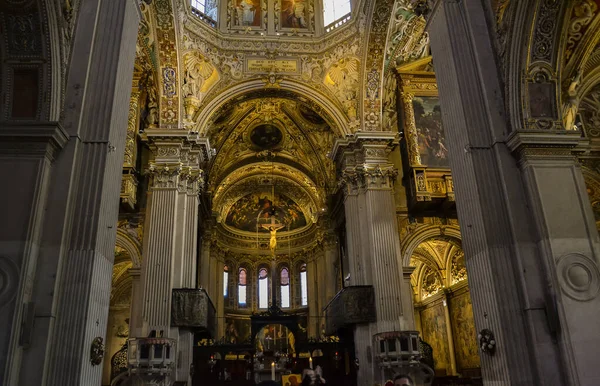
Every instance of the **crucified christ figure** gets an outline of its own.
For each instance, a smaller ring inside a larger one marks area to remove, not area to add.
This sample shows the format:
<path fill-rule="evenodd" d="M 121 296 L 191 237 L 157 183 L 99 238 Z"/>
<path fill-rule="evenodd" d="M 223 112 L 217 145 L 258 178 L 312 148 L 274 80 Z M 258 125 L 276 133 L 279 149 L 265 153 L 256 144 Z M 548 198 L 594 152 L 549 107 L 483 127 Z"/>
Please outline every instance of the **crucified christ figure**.
<path fill-rule="evenodd" d="M 276 234 L 277 230 L 278 230 L 284 227 L 284 225 L 276 223 L 275 222 L 275 218 L 271 216 L 271 223 L 267 224 L 261 224 L 262 227 L 270 231 L 270 241 L 269 246 L 271 251 L 274 256 L 275 254 L 275 250 L 277 245 Z"/>

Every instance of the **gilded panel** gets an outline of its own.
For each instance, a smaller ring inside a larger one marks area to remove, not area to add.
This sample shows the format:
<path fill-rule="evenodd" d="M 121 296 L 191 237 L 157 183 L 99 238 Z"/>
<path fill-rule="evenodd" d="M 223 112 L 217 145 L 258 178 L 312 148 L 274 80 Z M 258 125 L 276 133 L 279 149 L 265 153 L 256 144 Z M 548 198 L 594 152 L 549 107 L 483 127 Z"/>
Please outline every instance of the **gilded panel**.
<path fill-rule="evenodd" d="M 446 370 L 450 367 L 447 331 L 443 305 L 440 300 L 421 311 L 421 321 L 423 340 L 429 344 L 430 344 L 433 350 L 433 355 L 435 363 L 435 370 Z"/>
<path fill-rule="evenodd" d="M 465 369 L 480 368 L 480 361 L 476 339 L 477 333 L 475 328 L 470 292 L 466 291 L 451 298 L 450 305 L 450 315 L 452 327 L 455 350 L 456 361 L 458 370 Z"/>

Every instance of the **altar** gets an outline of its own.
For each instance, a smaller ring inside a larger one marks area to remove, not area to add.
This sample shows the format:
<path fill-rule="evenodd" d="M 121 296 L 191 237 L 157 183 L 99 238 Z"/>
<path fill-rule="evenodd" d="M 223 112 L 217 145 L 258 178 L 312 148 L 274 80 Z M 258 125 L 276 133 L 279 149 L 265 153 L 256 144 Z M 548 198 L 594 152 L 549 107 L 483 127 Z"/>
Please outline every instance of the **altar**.
<path fill-rule="evenodd" d="M 255 370 L 255 383 L 258 384 L 263 381 L 273 380 L 273 372 L 269 369 Z M 290 371 L 283 369 L 275 369 L 274 374 L 274 381 L 281 383 L 283 374 L 284 375 L 290 374 Z"/>

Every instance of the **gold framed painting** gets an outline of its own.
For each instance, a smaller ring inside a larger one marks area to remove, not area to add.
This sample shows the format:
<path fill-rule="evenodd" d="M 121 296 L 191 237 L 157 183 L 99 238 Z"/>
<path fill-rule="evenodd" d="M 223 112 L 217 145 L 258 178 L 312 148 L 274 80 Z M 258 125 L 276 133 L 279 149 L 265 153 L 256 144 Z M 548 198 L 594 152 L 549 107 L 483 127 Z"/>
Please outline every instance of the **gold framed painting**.
<path fill-rule="evenodd" d="M 229 28 L 236 30 L 242 30 L 246 32 L 254 31 L 258 32 L 266 30 L 267 18 L 267 4 L 266 0 L 230 0 L 230 5 L 228 9 L 228 20 Z"/>
<path fill-rule="evenodd" d="M 275 19 L 276 28 L 278 31 L 298 33 L 299 32 L 312 32 L 314 24 L 314 0 L 276 0 Z"/>
<path fill-rule="evenodd" d="M 401 110 L 403 137 L 407 155 L 405 159 L 407 172 L 410 176 L 412 195 L 411 201 L 414 206 L 420 203 L 435 203 L 439 199 L 454 203 L 454 190 L 452 178 L 450 171 L 449 152 L 442 120 L 442 114 L 435 75 L 431 70 L 431 57 L 427 57 L 396 68 L 401 100 Z"/>

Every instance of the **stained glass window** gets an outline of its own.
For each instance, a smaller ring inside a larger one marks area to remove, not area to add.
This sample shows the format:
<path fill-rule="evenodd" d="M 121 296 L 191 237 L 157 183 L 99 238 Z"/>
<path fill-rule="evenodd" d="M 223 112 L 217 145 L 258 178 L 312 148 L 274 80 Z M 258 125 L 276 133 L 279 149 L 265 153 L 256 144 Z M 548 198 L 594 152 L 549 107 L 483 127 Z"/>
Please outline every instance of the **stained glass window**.
<path fill-rule="evenodd" d="M 259 308 L 268 308 L 268 300 L 269 302 L 268 295 L 268 274 L 266 268 L 259 269 L 259 284 L 258 282 L 259 289 L 258 293 L 259 297 Z"/>
<path fill-rule="evenodd" d="M 280 276 L 281 298 L 281 308 L 290 308 L 290 287 L 289 272 L 287 268 L 283 268 L 281 271 Z"/>
<path fill-rule="evenodd" d="M 238 285 L 238 301 L 239 305 L 244 306 L 246 305 L 247 276 L 247 272 L 245 268 L 240 268 L 239 272 Z"/>

